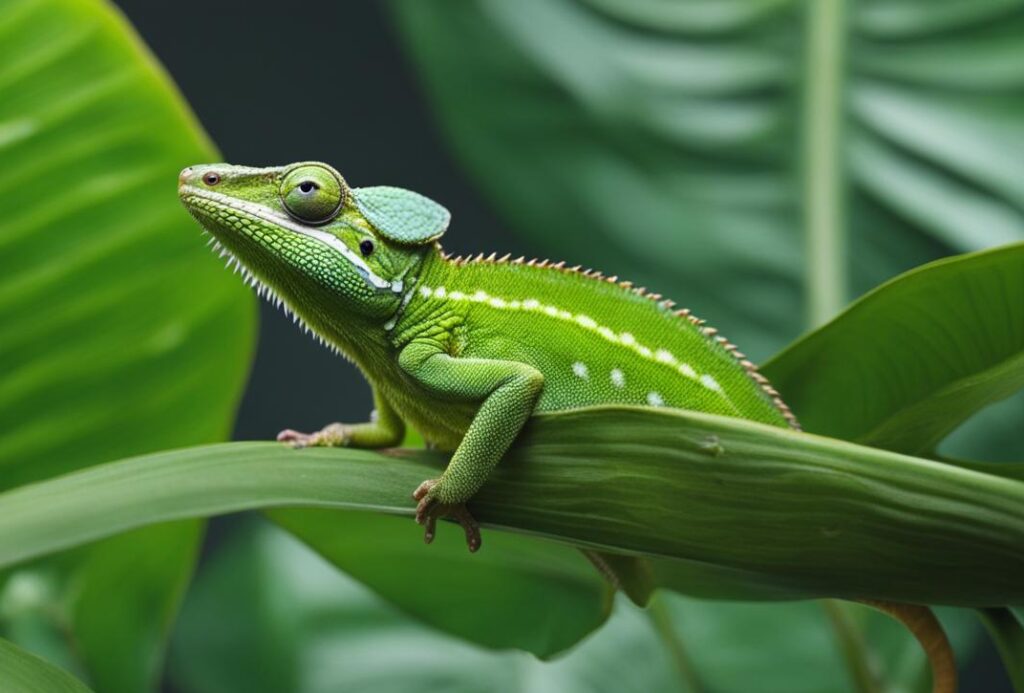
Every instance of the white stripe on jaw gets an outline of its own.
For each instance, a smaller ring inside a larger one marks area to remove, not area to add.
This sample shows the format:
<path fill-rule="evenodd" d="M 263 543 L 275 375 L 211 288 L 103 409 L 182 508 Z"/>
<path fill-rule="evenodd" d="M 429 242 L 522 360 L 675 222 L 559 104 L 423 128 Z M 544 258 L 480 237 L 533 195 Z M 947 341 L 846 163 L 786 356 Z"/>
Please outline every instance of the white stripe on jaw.
<path fill-rule="evenodd" d="M 290 219 L 279 214 L 265 206 L 235 199 L 223 194 L 198 188 L 187 186 L 187 193 L 244 213 L 293 232 L 316 240 L 340 253 L 363 277 L 370 285 L 378 289 L 389 289 L 397 293 L 402 291 L 401 282 L 393 283 L 374 273 L 364 261 L 335 236 L 324 231 L 299 224 Z"/>

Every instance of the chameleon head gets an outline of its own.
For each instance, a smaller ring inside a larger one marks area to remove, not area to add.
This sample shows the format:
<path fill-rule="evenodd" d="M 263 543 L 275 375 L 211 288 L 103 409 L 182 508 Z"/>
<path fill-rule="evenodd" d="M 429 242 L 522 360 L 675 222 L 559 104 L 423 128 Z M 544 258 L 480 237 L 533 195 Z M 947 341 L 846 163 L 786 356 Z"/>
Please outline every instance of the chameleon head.
<path fill-rule="evenodd" d="M 351 189 L 336 170 L 324 163 L 308 162 L 281 167 L 255 168 L 221 164 L 198 165 L 184 169 L 179 176 L 179 197 L 188 210 L 214 238 L 216 248 L 229 255 L 257 282 L 292 307 L 316 307 L 318 315 L 302 314 L 316 331 L 332 331 L 332 325 L 318 324 L 337 316 L 345 321 L 336 330 L 350 328 L 353 318 L 380 324 L 394 315 L 422 258 L 447 225 L 448 213 L 443 207 L 415 193 L 388 187 Z"/>

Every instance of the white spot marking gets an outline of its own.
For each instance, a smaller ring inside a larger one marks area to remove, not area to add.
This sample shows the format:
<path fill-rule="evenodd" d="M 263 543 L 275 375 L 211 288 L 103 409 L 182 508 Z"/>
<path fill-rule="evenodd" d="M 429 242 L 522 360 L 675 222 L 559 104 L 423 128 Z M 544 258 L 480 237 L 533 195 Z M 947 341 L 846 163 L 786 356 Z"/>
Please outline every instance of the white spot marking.
<path fill-rule="evenodd" d="M 678 361 L 672 353 L 664 349 L 653 350 L 645 345 L 638 343 L 634 335 L 628 332 L 617 333 L 605 326 L 599 324 L 592 318 L 583 314 L 574 314 L 555 306 L 542 304 L 537 299 L 509 300 L 490 296 L 484 291 L 478 290 L 470 296 L 458 291 L 452 291 L 447 297 L 451 301 L 469 301 L 486 304 L 499 309 L 508 309 L 539 310 L 549 316 L 563 320 L 572 321 L 584 328 L 595 331 L 609 342 L 620 344 L 629 348 L 643 357 L 673 367 L 680 374 L 688 378 L 698 380 L 705 387 L 720 394 L 728 400 L 719 383 L 710 374 L 698 375 L 694 368 L 688 363 Z M 443 286 L 435 289 L 424 286 L 418 290 L 422 296 L 442 299 L 446 297 L 446 290 Z M 618 367 L 610 371 L 610 380 L 617 389 L 625 386 L 625 375 Z M 589 379 L 589 372 L 586 365 L 581 362 L 577 362 L 572 365 L 573 373 L 582 379 Z M 652 406 L 664 406 L 664 400 L 660 394 L 652 391 L 647 394 L 647 402 Z"/>

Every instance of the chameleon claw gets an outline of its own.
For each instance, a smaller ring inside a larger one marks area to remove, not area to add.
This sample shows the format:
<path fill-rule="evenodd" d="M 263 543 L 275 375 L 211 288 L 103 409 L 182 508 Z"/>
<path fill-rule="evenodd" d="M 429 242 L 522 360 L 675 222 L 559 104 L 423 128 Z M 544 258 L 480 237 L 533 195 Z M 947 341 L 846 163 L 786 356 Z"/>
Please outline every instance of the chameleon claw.
<path fill-rule="evenodd" d="M 305 433 L 286 428 L 278 433 L 276 440 L 288 444 L 295 448 L 299 448 L 323 446 L 345 446 L 348 442 L 348 434 L 346 428 L 343 424 L 330 424 L 319 431 L 312 433 Z"/>
<path fill-rule="evenodd" d="M 436 534 L 436 523 L 437 519 L 446 517 L 458 523 L 464 529 L 467 547 L 471 553 L 476 552 L 480 548 L 482 541 L 479 525 L 464 504 L 444 504 L 429 496 L 430 491 L 437 485 L 438 480 L 427 480 L 420 484 L 413 493 L 413 499 L 418 501 L 415 519 L 418 524 L 424 527 L 424 543 L 431 544 Z"/>
<path fill-rule="evenodd" d="M 312 444 L 315 433 L 304 433 L 287 428 L 278 435 L 278 442 L 283 443 L 287 443 L 294 447 L 306 447 Z"/>
<path fill-rule="evenodd" d="M 414 500 L 421 501 L 426 497 L 429 492 L 438 482 L 438 480 L 427 480 L 421 483 L 413 492 L 412 497 Z"/>

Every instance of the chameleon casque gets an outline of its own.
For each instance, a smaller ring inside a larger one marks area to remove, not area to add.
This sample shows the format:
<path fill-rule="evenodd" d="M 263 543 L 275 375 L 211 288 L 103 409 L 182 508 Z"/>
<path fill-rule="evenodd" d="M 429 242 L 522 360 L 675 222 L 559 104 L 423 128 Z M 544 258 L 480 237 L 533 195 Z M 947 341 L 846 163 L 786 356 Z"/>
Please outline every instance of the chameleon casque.
<path fill-rule="evenodd" d="M 484 483 L 532 413 L 606 404 L 676 407 L 798 428 L 797 420 L 753 364 L 711 328 L 667 300 L 612 277 L 546 262 L 487 258 L 464 259 L 445 256 L 438 242 L 451 219 L 447 209 L 420 194 L 394 187 L 350 188 L 335 169 L 323 163 L 309 162 L 267 169 L 215 164 L 188 167 L 179 175 L 179 196 L 191 214 L 214 238 L 213 244 L 266 297 L 286 309 L 327 344 L 354 362 L 372 385 L 377 416 L 367 423 L 329 425 L 311 435 L 285 429 L 277 438 L 297 446 L 390 447 L 401 443 L 407 423 L 419 431 L 430 445 L 454 453 L 442 477 L 425 481 L 412 493 L 428 544 L 434 536 L 436 520 L 446 516 L 462 524 L 470 551 L 480 548 L 479 526 L 464 505 Z M 909 617 L 928 620 L 919 607 L 879 605 L 909 625 L 925 646 L 935 665 L 945 638 L 936 622 L 909 624 Z"/>

